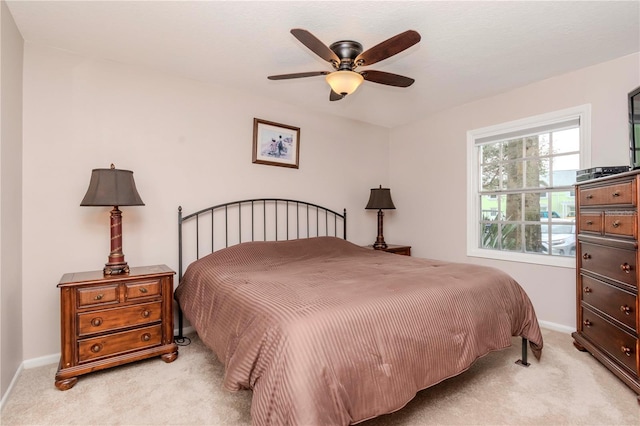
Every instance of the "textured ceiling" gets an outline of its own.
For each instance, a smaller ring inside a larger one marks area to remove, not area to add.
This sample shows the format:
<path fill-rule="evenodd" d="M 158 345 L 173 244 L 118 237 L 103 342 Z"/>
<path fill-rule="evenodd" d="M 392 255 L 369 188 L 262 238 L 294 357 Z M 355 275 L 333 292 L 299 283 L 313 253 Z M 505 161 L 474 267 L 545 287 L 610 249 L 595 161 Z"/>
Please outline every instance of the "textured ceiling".
<path fill-rule="evenodd" d="M 431 113 L 509 90 L 529 83 L 640 51 L 640 1 L 493 1 L 392 1 L 388 2 L 308 1 L 304 2 L 262 1 L 11 1 L 7 3 L 24 39 L 29 42 L 61 48 L 98 58 L 145 66 L 209 83 L 248 91 L 256 95 L 277 99 L 309 110 L 337 115 L 392 128 L 421 118 Z M 332 70 L 329 65 L 306 48 L 289 32 L 291 28 L 304 28 L 328 45 L 335 41 L 349 39 L 362 43 L 365 49 L 408 29 L 417 30 L 423 38 L 420 43 L 395 56 L 364 69 L 374 69 L 412 77 L 417 81 L 410 88 L 396 88 L 365 81 L 355 93 L 338 102 L 329 102 L 329 88 L 322 76 L 291 80 L 269 81 L 267 75 L 312 71 Z"/>

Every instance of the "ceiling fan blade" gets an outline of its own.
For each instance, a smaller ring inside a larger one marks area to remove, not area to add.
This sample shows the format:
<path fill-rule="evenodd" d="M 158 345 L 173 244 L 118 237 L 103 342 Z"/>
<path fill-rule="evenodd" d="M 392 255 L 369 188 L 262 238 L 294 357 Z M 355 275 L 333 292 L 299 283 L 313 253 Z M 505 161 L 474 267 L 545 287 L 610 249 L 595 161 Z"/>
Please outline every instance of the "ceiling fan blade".
<path fill-rule="evenodd" d="M 399 87 L 408 87 L 416 81 L 414 79 L 400 75 L 395 74 L 381 71 L 369 70 L 360 73 L 364 78 L 365 80 L 381 84 Z"/>
<path fill-rule="evenodd" d="M 330 101 L 337 101 L 342 99 L 346 96 L 345 95 L 339 94 L 332 90 L 330 92 Z"/>
<path fill-rule="evenodd" d="M 297 28 L 290 31 L 298 40 L 313 52 L 320 57 L 326 61 L 339 64 L 340 62 L 340 58 L 322 42 L 308 31 L 303 29 L 297 29 Z"/>
<path fill-rule="evenodd" d="M 355 60 L 356 65 L 361 66 L 368 66 L 397 54 L 412 46 L 420 41 L 421 37 L 419 33 L 413 30 L 408 30 L 378 44 L 360 54 Z"/>
<path fill-rule="evenodd" d="M 308 77 L 323 75 L 325 75 L 329 74 L 329 71 L 317 71 L 315 72 L 307 72 L 287 74 L 268 76 L 267 78 L 271 80 L 277 80 L 290 79 Z"/>

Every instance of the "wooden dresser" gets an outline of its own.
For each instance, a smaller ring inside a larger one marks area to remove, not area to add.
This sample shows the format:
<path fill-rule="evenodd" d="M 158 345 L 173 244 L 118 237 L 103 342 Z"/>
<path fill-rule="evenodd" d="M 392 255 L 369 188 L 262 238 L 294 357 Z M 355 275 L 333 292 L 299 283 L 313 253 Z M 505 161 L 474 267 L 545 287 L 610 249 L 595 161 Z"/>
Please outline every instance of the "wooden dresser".
<path fill-rule="evenodd" d="M 640 196 L 640 171 L 633 171 L 579 183 L 576 187 L 576 212 L 578 219 L 577 235 L 578 245 L 576 257 L 577 287 L 577 331 L 572 334 L 576 348 L 589 352 L 640 396 L 640 349 L 638 337 L 639 312 L 638 291 L 640 257 L 638 249 L 638 230 L 639 226 L 638 203 Z"/>
<path fill-rule="evenodd" d="M 61 359 L 55 379 L 56 388 L 66 390 L 74 386 L 80 375 L 159 355 L 166 362 L 171 362 L 178 357 L 178 349 L 173 337 L 173 271 L 165 265 L 132 268 L 128 274 L 104 276 L 102 270 L 64 274 L 59 284 L 61 308 Z"/>

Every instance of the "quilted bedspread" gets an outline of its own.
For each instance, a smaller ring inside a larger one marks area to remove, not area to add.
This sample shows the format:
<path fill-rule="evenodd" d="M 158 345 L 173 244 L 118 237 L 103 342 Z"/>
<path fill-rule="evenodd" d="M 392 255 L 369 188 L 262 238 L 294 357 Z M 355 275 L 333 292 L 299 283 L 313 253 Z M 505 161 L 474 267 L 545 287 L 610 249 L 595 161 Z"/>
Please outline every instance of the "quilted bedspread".
<path fill-rule="evenodd" d="M 248 388 L 253 390 L 251 417 L 255 425 L 335 425 L 356 423 L 403 407 L 418 391 L 467 370 L 476 359 L 492 351 L 510 346 L 512 335 L 528 338 L 535 357 L 540 358 L 543 342 L 533 306 L 523 289 L 508 275 L 494 268 L 408 257 L 363 248 L 338 238 L 320 237 L 301 240 L 244 243 L 217 251 L 192 263 L 176 289 L 175 295 L 185 316 L 203 341 L 225 365 L 224 387 L 232 391 Z"/>

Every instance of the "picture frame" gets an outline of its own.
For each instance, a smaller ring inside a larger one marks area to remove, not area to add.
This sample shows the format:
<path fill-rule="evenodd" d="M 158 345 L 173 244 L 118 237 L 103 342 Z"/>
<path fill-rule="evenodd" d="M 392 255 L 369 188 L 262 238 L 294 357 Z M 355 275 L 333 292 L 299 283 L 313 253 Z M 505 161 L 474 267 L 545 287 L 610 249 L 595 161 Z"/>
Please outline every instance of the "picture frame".
<path fill-rule="evenodd" d="M 253 139 L 252 162 L 256 164 L 261 164 L 293 168 L 299 169 L 300 128 L 270 121 L 254 118 Z"/>

